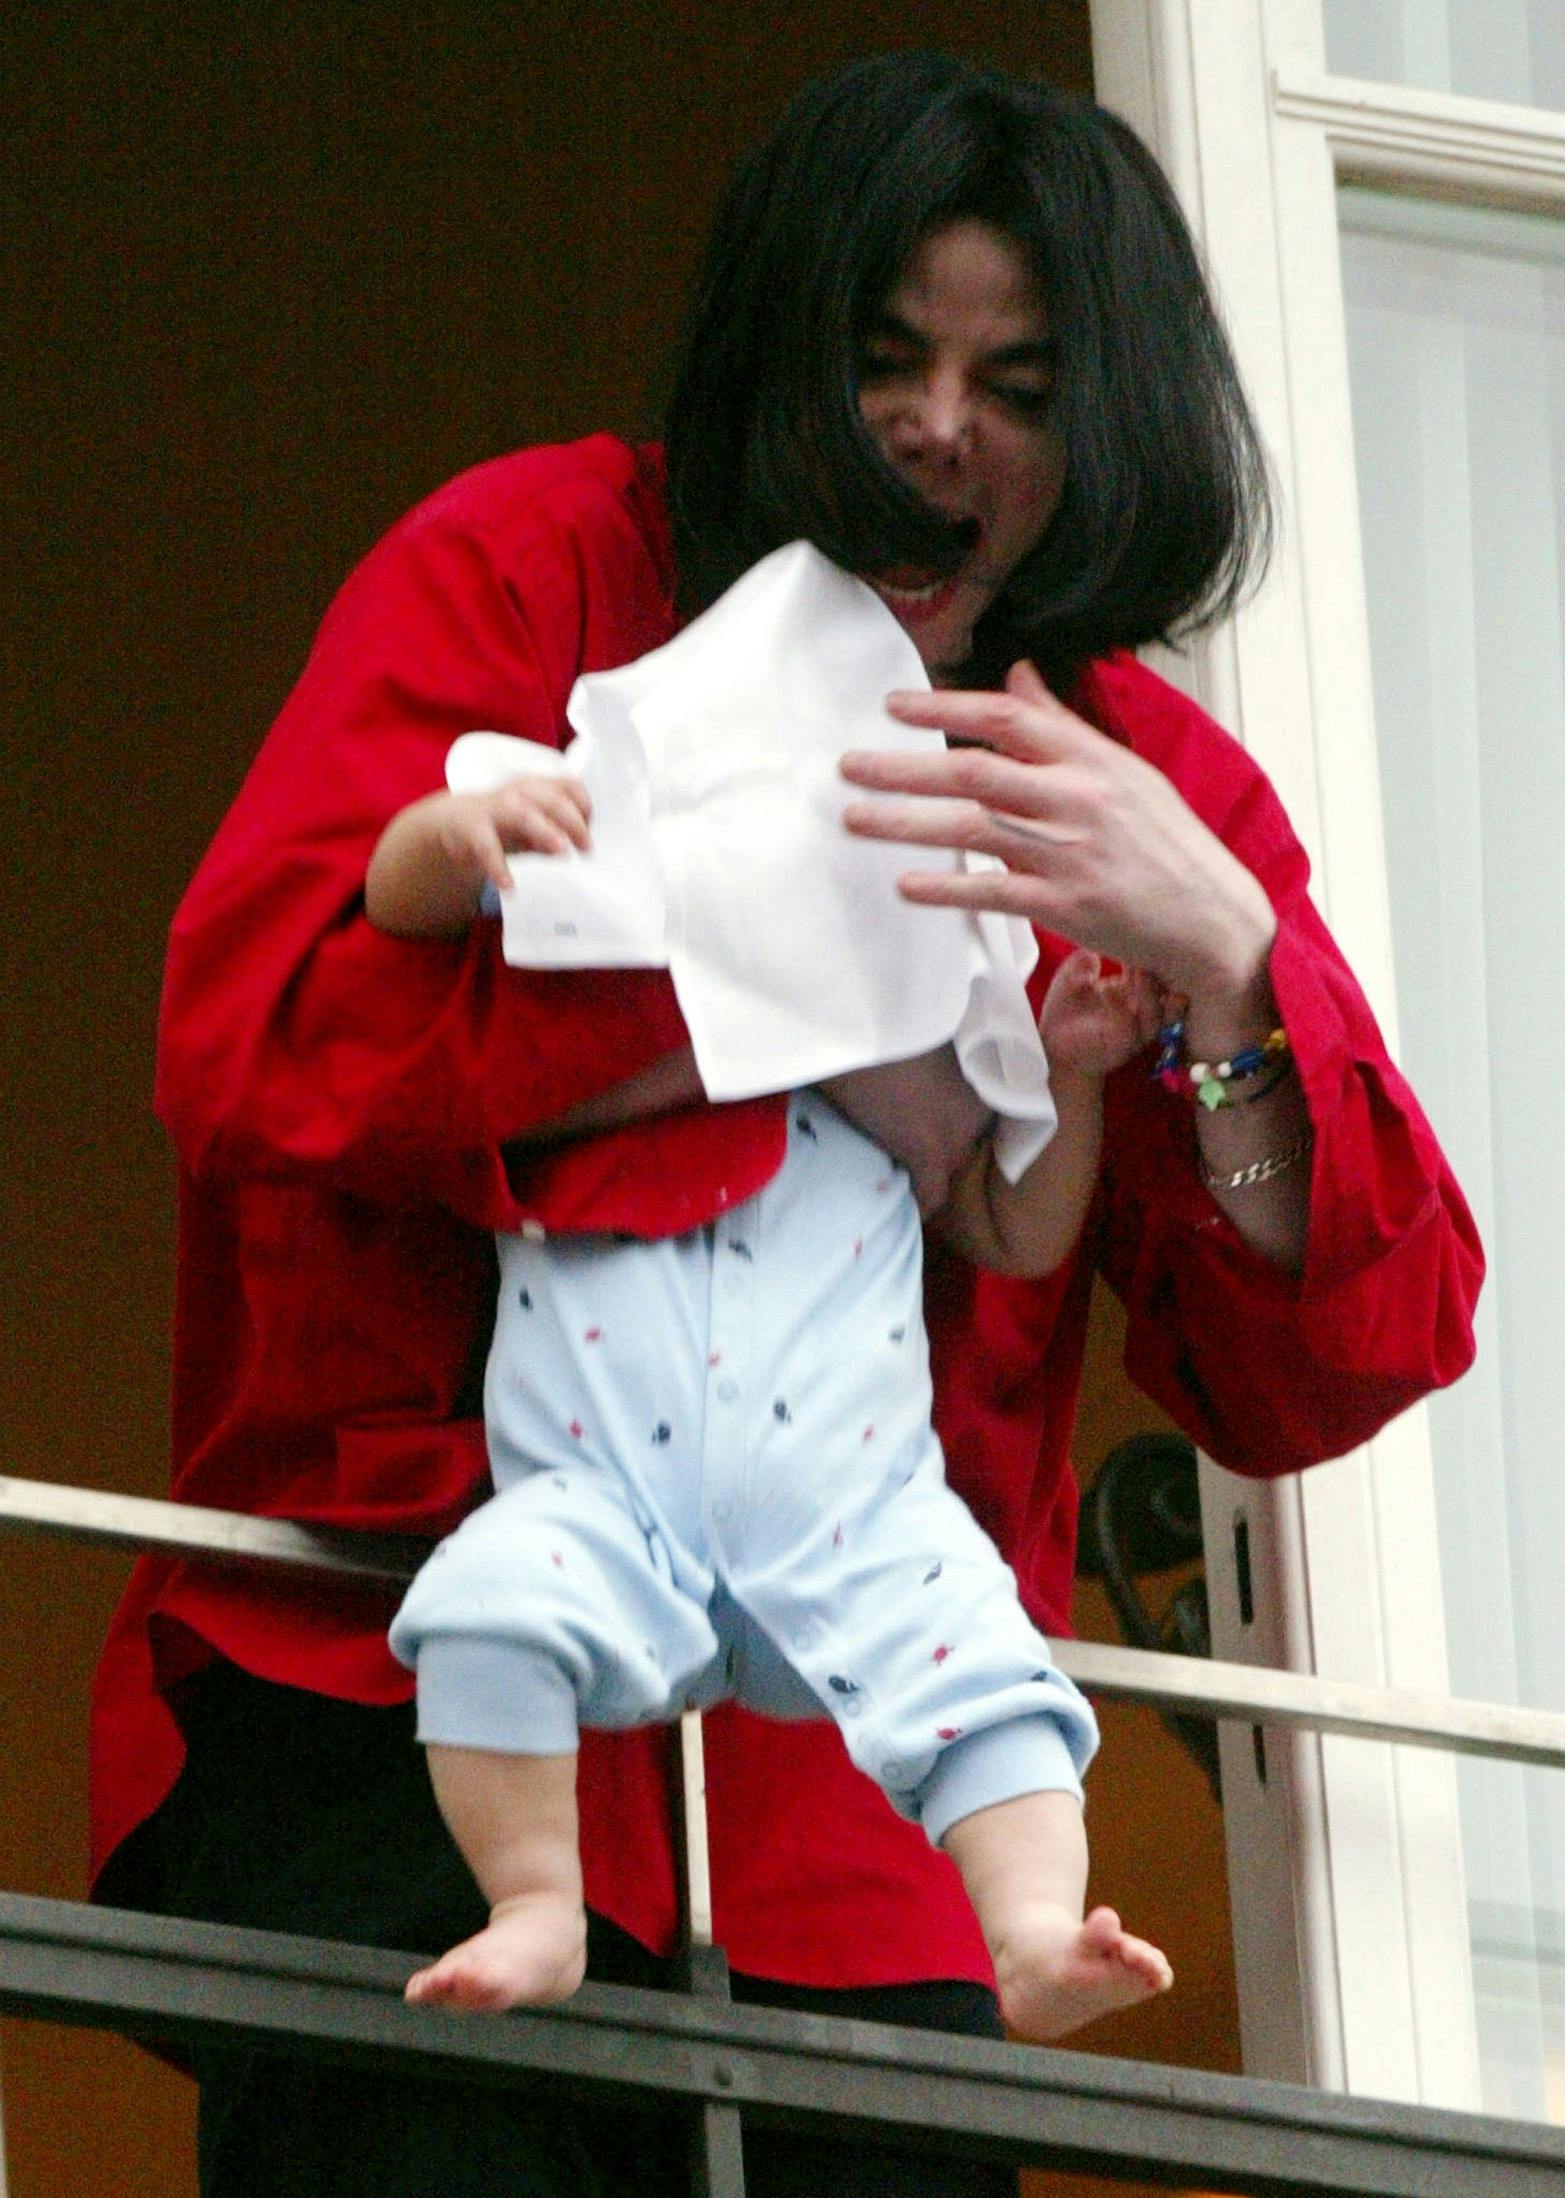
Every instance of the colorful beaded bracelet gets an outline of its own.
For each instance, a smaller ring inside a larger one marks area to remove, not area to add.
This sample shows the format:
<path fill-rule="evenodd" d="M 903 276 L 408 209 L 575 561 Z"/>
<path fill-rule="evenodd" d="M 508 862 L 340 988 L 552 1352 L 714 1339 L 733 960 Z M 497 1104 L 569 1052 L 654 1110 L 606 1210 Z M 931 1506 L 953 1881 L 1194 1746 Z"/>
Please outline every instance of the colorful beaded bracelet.
<path fill-rule="evenodd" d="M 1237 1050 L 1229 1059 L 1216 1062 L 1182 1062 L 1186 1003 L 1180 1002 L 1158 1032 L 1158 1051 L 1152 1074 L 1167 1089 L 1181 1096 L 1188 1091 L 1195 1101 L 1210 1111 L 1262 1097 L 1284 1074 L 1290 1047 L 1286 1031 L 1279 1026 L 1259 1042 Z M 1268 1069 L 1276 1071 L 1262 1088 L 1251 1093 L 1232 1088 L 1247 1083 Z"/>

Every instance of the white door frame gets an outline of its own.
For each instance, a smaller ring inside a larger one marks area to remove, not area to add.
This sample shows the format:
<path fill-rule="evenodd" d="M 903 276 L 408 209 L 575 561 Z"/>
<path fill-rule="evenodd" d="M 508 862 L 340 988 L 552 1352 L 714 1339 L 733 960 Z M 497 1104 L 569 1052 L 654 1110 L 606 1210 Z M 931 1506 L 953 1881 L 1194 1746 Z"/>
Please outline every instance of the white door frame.
<path fill-rule="evenodd" d="M 1097 92 L 1159 155 L 1201 244 L 1277 474 L 1284 531 L 1274 569 L 1254 602 L 1182 661 L 1159 660 L 1245 742 L 1274 780 L 1314 863 L 1316 894 L 1396 1050 L 1396 1017 L 1339 255 L 1336 186 L 1343 179 L 1486 203 L 1565 209 L 1565 119 L 1490 102 L 1333 78 L 1326 72 L 1319 0 L 1091 0 Z M 1224 1729 L 1224 1805 L 1246 2071 L 1446 2106 L 1479 2106 L 1478 2060 L 1454 1767 L 1450 1760 L 1358 1741 Z M 1447 1688 L 1432 1468 L 1425 1415 L 1414 1410 L 1351 1458 L 1269 1486 L 1203 1467 L 1203 1509 L 1216 1655 L 1370 1684 Z"/>

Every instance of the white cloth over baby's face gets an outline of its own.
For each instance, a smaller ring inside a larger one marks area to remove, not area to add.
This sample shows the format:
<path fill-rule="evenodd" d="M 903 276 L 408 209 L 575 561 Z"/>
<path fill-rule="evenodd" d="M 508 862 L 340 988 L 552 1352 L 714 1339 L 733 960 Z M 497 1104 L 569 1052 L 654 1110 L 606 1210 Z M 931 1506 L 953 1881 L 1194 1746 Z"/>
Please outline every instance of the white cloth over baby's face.
<path fill-rule="evenodd" d="M 513 888 L 501 896 L 506 961 L 526 967 L 668 967 L 708 1097 L 720 1101 L 809 1085 L 845 1071 L 910 1057 L 954 1040 L 966 1078 L 998 1116 L 997 1157 L 1013 1180 L 1045 1145 L 1056 1123 L 1044 1057 L 1023 985 L 1037 950 L 1028 926 L 999 916 L 913 906 L 895 891 L 910 850 L 850 835 L 840 813 L 857 791 L 839 776 L 838 759 L 850 748 L 917 750 L 943 746 L 943 735 L 898 724 L 883 708 L 888 691 L 929 687 L 914 644 L 876 594 L 801 540 L 769 555 L 669 643 L 621 669 L 579 678 L 567 704 L 576 738 L 563 753 L 498 733 L 468 733 L 449 752 L 447 778 L 454 791 L 485 791 L 520 773 L 568 773 L 585 781 L 592 803 L 590 852 L 510 857 Z M 922 868 L 992 863 L 918 851 Z"/>

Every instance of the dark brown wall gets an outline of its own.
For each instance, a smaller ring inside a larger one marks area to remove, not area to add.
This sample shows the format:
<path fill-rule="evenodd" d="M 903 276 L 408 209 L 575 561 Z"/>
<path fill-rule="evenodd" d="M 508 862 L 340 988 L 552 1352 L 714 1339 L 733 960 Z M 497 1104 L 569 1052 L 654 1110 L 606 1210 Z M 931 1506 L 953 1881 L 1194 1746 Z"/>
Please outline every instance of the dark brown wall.
<path fill-rule="evenodd" d="M 714 190 L 732 159 L 797 82 L 841 57 L 907 43 L 942 44 L 1085 86 L 1090 72 L 1085 0 L 755 7 L 617 0 L 593 4 L 295 7 L 51 7 L 20 1 L 0 26 L 5 304 L 0 389 L 7 471 L 3 665 L 5 1217 L 2 1471 L 152 1494 L 162 1490 L 172 1173 L 149 1107 L 152 1041 L 163 936 L 177 896 L 299 665 L 330 594 L 362 550 L 410 503 L 459 468 L 521 441 L 642 424 Z M 101 1554 L 0 1544 L 0 1759 L 6 1770 L 0 1885 L 65 1896 L 82 1891 L 85 1707 L 93 1655 L 124 1568 Z M 177 2198 L 191 2183 L 189 2095 L 178 2081 L 113 2041 L 8 2023 L 3 2038 L 12 2198 Z M 1112 1748 L 1094 1803 L 1100 1886 L 1133 1905 L 1132 1874 L 1179 1772 L 1149 1719 Z M 1232 2025 L 1219 1978 L 1115 2036 L 1122 2049 L 1228 2065 Z M 1220 1881 L 1164 1924 L 1179 1960 L 1226 1972 Z M 1217 1853 L 1215 1817 L 1191 1774 L 1188 1827 L 1209 1876 Z M 1170 1878 L 1159 1834 L 1148 1875 Z M 1146 1759 L 1158 1812 L 1136 1784 Z"/>

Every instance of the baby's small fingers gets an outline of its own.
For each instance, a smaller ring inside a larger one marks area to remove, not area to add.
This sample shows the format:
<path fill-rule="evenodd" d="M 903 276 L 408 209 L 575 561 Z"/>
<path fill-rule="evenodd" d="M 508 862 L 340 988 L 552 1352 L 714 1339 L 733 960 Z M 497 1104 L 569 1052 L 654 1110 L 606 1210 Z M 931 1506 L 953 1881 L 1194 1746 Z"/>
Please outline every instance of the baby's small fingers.
<path fill-rule="evenodd" d="M 535 781 L 528 790 L 539 811 L 565 835 L 569 844 L 584 850 L 590 845 L 589 825 L 591 814 L 591 799 L 584 782 L 571 778 Z"/>
<path fill-rule="evenodd" d="M 1103 958 L 1094 951 L 1083 948 L 1075 948 L 1060 965 L 1057 975 L 1059 979 L 1078 988 L 1097 985 L 1111 981 L 1105 974 Z"/>
<path fill-rule="evenodd" d="M 590 821 L 592 806 L 590 794 L 584 782 L 576 778 L 566 777 L 554 782 L 557 789 L 571 807 L 575 809 L 584 822 Z"/>
<path fill-rule="evenodd" d="M 512 851 L 563 854 L 574 848 L 585 850 L 590 843 L 586 813 L 581 803 L 565 790 L 565 782 L 535 780 L 505 788 L 496 800 L 490 819 L 503 844 Z M 578 790 L 585 801 L 585 788 Z"/>
<path fill-rule="evenodd" d="M 510 888 L 512 881 L 506 849 L 498 832 L 492 828 L 475 836 L 472 849 L 487 879 L 500 891 L 504 892 Z"/>
<path fill-rule="evenodd" d="M 494 824 L 479 808 L 454 811 L 440 833 L 440 842 L 446 858 L 455 874 L 476 879 L 486 877 L 503 890 L 511 883 L 503 844 Z"/>
<path fill-rule="evenodd" d="M 514 843 L 520 850 L 556 856 L 563 855 L 587 844 L 585 826 L 577 819 L 575 837 L 570 828 L 541 807 L 534 807 L 527 818 L 522 836 Z"/>
<path fill-rule="evenodd" d="M 1163 990 L 1149 972 L 1137 967 L 1125 971 L 1125 1004 L 1138 1030 L 1147 1041 L 1155 1037 L 1164 1020 Z"/>

